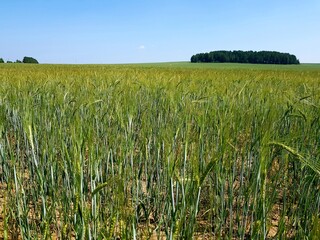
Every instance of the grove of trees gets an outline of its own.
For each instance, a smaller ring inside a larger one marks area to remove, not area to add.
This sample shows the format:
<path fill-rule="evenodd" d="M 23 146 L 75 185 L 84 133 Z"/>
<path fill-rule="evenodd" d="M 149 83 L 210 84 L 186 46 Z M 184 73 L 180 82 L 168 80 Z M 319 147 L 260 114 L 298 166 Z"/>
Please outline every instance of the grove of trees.
<path fill-rule="evenodd" d="M 200 53 L 196 54 L 191 57 L 191 63 L 204 62 L 211 62 L 222 63 L 226 62 L 235 63 L 243 63 L 266 64 L 300 64 L 300 63 L 296 56 L 288 53 L 283 53 L 275 51 L 229 51 L 222 50 L 218 51 L 213 51 L 206 53 Z"/>
<path fill-rule="evenodd" d="M 24 57 L 22 61 L 20 60 L 16 60 L 15 62 L 9 61 L 11 60 L 6 61 L 7 64 L 8 63 L 27 63 L 32 64 L 36 64 L 40 63 L 34 58 L 30 57 Z M 0 58 L 0 63 L 5 63 L 5 61 L 4 62 L 3 58 Z"/>
<path fill-rule="evenodd" d="M 39 63 L 35 58 L 29 57 L 24 57 L 22 62 L 25 63 L 38 64 Z"/>

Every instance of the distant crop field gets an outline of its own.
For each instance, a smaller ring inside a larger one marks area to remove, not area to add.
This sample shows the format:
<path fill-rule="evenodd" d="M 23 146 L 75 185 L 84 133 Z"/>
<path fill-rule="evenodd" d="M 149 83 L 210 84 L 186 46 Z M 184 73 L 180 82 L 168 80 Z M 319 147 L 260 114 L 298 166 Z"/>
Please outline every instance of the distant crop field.
<path fill-rule="evenodd" d="M 163 63 L 158 64 L 106 65 L 38 65 L 0 64 L 0 239 L 223 239 L 317 239 L 320 231 L 320 65 L 276 66 L 270 65 Z"/>

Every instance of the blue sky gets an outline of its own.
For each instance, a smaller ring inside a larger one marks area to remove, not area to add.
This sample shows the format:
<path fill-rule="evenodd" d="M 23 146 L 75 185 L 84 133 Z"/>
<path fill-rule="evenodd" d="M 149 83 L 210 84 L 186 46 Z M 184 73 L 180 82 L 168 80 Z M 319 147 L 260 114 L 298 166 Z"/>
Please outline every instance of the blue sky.
<path fill-rule="evenodd" d="M 6 60 L 22 59 L 24 55 L 37 58 L 41 63 L 126 63 L 176 61 L 188 61 L 193 54 L 215 50 L 273 50 L 295 54 L 303 62 L 315 62 L 320 63 L 320 33 L 319 29 L 320 17 L 320 0 L 314 0 L 219 0 L 73 0 L 2 0 L 0 6 L 0 56 Z"/>

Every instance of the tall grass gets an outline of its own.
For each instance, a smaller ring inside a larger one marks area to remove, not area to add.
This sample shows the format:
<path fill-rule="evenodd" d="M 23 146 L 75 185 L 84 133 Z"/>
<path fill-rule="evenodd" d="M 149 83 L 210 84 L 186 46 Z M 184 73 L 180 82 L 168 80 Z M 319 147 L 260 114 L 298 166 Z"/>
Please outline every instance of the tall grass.
<path fill-rule="evenodd" d="M 0 67 L 0 200 L 3 204 L 0 216 L 2 236 L 10 239 L 49 239 L 53 238 L 68 239 L 185 239 L 209 237 L 218 239 L 317 238 L 320 227 L 320 177 L 319 173 L 320 125 L 320 70 L 270 69 L 200 69 L 129 66 L 24 66 L 6 65 Z"/>

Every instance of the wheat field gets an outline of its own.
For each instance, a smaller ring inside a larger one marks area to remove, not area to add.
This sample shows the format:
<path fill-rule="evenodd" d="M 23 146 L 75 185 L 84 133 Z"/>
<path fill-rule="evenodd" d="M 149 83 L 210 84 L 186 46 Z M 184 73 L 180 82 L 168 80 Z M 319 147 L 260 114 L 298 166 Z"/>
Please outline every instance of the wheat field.
<path fill-rule="evenodd" d="M 0 239 L 223 239 L 316 239 L 320 232 L 320 65 L 280 66 L 237 64 L 210 64 L 167 63 L 163 64 L 127 65 L 34 65 L 0 64 Z"/>

